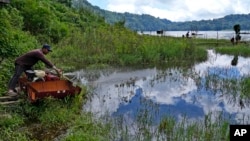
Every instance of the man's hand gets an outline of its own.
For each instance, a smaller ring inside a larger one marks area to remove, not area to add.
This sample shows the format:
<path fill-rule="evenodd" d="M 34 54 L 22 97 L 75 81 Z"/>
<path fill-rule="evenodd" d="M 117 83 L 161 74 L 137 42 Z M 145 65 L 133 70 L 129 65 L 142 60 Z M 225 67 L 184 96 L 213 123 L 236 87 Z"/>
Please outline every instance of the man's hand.
<path fill-rule="evenodd" d="M 62 70 L 57 68 L 58 67 L 53 66 L 53 68 L 57 73 L 59 76 L 60 78 L 62 75 Z"/>
<path fill-rule="evenodd" d="M 62 70 L 60 69 L 56 69 L 57 73 L 59 76 L 60 78 L 62 75 Z"/>

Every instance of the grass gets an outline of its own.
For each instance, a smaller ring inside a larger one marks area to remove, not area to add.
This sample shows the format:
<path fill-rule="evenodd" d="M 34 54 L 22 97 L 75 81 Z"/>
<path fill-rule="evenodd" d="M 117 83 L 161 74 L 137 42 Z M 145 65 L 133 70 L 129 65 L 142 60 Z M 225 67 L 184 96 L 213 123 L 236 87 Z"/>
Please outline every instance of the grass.
<path fill-rule="evenodd" d="M 56 137 L 66 132 L 67 129 L 76 121 L 80 118 L 82 114 L 81 110 L 85 91 L 76 97 L 70 98 L 61 99 L 61 100 L 50 98 L 40 101 L 35 104 L 31 104 L 29 101 L 24 101 L 16 105 L 11 106 L 1 107 L 0 135 L 0 140 L 51 140 Z M 54 134 L 45 134 L 50 132 Z M 96 123 L 89 123 L 93 125 Z"/>
<path fill-rule="evenodd" d="M 236 46 L 231 46 L 221 47 L 215 48 L 216 52 L 223 54 L 233 55 L 237 55 L 245 57 L 249 57 L 250 55 L 250 45 L 234 45 Z"/>
<path fill-rule="evenodd" d="M 104 37 L 97 37 L 103 34 L 101 29 L 96 29 L 95 33 L 88 33 L 89 38 L 93 39 L 94 37 L 100 39 L 97 41 L 89 41 L 87 45 L 82 41 L 82 36 L 77 36 L 68 41 L 68 40 L 61 42 L 65 47 L 56 49 L 51 56 L 56 63 L 60 66 L 67 68 L 67 66 L 75 66 L 75 69 L 81 69 L 89 66 L 90 65 L 96 64 L 114 66 L 131 66 L 141 64 L 139 65 L 161 64 L 180 62 L 192 63 L 196 62 L 205 61 L 207 58 L 206 49 L 202 47 L 196 46 L 189 40 L 180 38 L 168 37 L 141 36 L 134 33 L 128 32 L 128 31 L 118 36 L 120 38 L 118 40 L 115 36 L 119 31 L 113 31 L 112 34 L 108 34 Z M 106 40 L 109 40 L 107 45 Z M 70 43 L 70 46 L 65 46 Z M 61 46 L 60 44 L 57 46 Z"/>
<path fill-rule="evenodd" d="M 161 121 L 159 128 L 159 132 L 160 134 L 159 138 L 162 138 L 159 140 L 163 140 L 180 141 L 178 140 L 187 141 L 194 141 L 194 140 L 198 141 L 202 140 L 206 141 L 219 140 L 229 140 L 229 122 L 224 120 L 220 117 L 218 117 L 216 121 L 213 121 L 211 117 L 212 114 L 208 114 L 204 119 L 195 121 L 189 121 L 183 117 L 183 118 L 180 122 L 176 122 L 176 120 L 170 117 L 167 117 Z"/>
<path fill-rule="evenodd" d="M 203 141 L 212 141 L 214 140 L 229 141 L 229 133 L 230 117 L 225 117 L 222 113 L 215 116 L 213 112 L 208 114 L 203 118 L 197 119 L 196 120 L 192 119 L 187 119 L 185 115 L 178 119 L 171 116 L 167 116 L 162 118 L 158 124 L 152 122 L 152 118 L 154 115 L 154 113 L 149 113 L 146 108 L 138 112 L 137 119 L 135 122 L 126 122 L 127 120 L 122 117 L 115 118 L 114 120 L 109 119 L 108 122 L 111 123 L 108 130 L 111 131 L 109 135 L 110 136 L 108 140 L 141 141 L 150 141 L 154 140 L 161 141 Z M 77 140 L 78 138 L 74 138 Z"/>
<path fill-rule="evenodd" d="M 91 140 L 95 141 L 104 140 L 151 140 L 155 139 L 160 140 L 215 140 L 229 140 L 229 122 L 221 117 L 220 117 L 215 121 L 212 120 L 211 115 L 208 115 L 203 119 L 196 121 L 189 121 L 184 117 L 179 123 L 172 117 L 164 117 L 158 125 L 154 125 L 152 122 L 152 117 L 146 109 L 141 110 L 136 123 L 134 123 L 133 134 L 131 134 L 130 128 L 126 123 L 112 120 L 107 117 L 105 123 L 101 120 L 96 119 L 89 113 L 82 111 L 82 106 L 85 100 L 85 95 L 89 92 L 85 91 L 79 96 L 72 99 L 68 98 L 61 100 L 47 99 L 35 105 L 30 104 L 26 101 L 25 101 L 14 107 L 0 107 L 0 110 L 2 115 L 0 123 L 0 140 L 51 140 L 57 138 L 67 141 L 82 140 Z M 159 63 L 159 59 L 168 62 L 173 62 L 173 66 L 180 64 L 184 58 L 186 58 L 185 65 L 188 61 L 192 62 L 204 60 L 203 48 L 211 48 L 210 44 L 200 44 L 204 41 L 197 39 L 192 40 L 169 38 L 150 39 L 147 37 L 142 37 L 143 42 L 141 46 L 134 50 L 129 51 L 121 46 L 122 50 L 117 52 L 119 54 L 120 58 L 115 61 L 116 63 L 133 65 L 141 61 L 146 64 Z M 250 51 L 247 46 L 238 45 L 236 46 L 215 46 L 214 48 L 217 52 L 231 54 L 236 53 L 241 55 L 244 53 L 247 57 Z M 230 80 L 222 82 L 213 78 L 208 78 L 208 87 L 218 88 L 216 84 L 220 83 L 223 88 L 235 89 L 239 89 L 238 87 L 234 87 L 236 82 Z M 110 54 L 109 56 L 104 54 L 103 59 L 99 60 L 97 55 L 94 63 L 88 66 L 90 68 L 108 67 L 105 62 L 109 62 L 114 55 Z M 241 97 L 246 99 L 249 98 L 249 79 L 246 79 L 241 82 Z M 86 61 L 86 58 L 83 58 L 79 61 Z M 90 55 L 89 62 L 93 59 Z M 71 47 L 66 51 L 72 51 Z M 155 128 L 150 128 L 153 124 Z M 127 55 L 123 53 L 127 51 Z"/>
<path fill-rule="evenodd" d="M 14 1 L 11 5 L 6 8 L 1 9 L 3 28 L 10 38 L 3 39 L 4 55 L 17 52 L 0 63 L 0 95 L 2 95 L 6 89 L 6 85 L 12 74 L 14 65 L 12 63 L 16 56 L 36 47 L 39 43 L 47 42 L 53 44 L 53 53 L 49 57 L 58 66 L 66 71 L 70 71 L 85 68 L 99 68 L 111 66 L 155 66 L 163 67 L 167 65 L 171 66 L 182 65 L 189 67 L 198 62 L 207 60 L 206 48 L 214 48 L 217 52 L 245 56 L 250 56 L 249 44 L 240 44 L 233 46 L 226 40 L 204 39 L 193 39 L 166 37 L 141 36 L 134 32 L 129 31 L 122 26 L 118 27 L 105 24 L 105 20 L 83 9 L 78 12 L 53 1 Z M 128 126 L 122 124 L 122 130 L 118 130 L 112 121 L 104 123 L 102 121 L 94 119 L 90 113 L 86 113 L 82 111 L 85 95 L 89 92 L 85 91 L 80 96 L 72 99 L 54 100 L 56 99 L 47 99 L 35 105 L 31 104 L 26 101 L 22 102 L 18 105 L 11 107 L 0 107 L 1 118 L 0 123 L 0 140 L 51 140 L 61 135 L 60 140 L 114 140 L 118 139 L 127 140 L 131 139 Z M 151 124 L 151 118 L 145 109 L 138 118 L 139 125 L 133 139 L 138 140 L 150 140 L 156 136 L 160 140 L 168 139 L 183 140 L 210 140 L 215 138 L 225 140 L 229 139 L 219 137 L 223 135 L 227 137 L 228 125 L 220 120 L 218 124 L 210 122 L 210 118 L 203 119 L 207 122 L 197 121 L 187 125 L 185 119 L 179 123 L 170 118 L 166 117 L 159 126 L 160 129 L 151 134 L 149 127 Z M 242 94 L 244 98 L 249 92 L 248 79 L 243 84 Z M 52 17 L 49 21 L 47 16 L 40 16 L 39 21 L 31 17 L 34 15 L 43 15 L 45 11 Z M 42 22 L 49 25 L 39 30 L 35 30 Z M 9 47 L 14 47 L 17 51 L 9 50 Z M 32 30 L 23 31 L 24 28 Z M 18 22 L 12 21 L 19 18 Z M 197 132 L 201 135 L 197 137 Z"/>

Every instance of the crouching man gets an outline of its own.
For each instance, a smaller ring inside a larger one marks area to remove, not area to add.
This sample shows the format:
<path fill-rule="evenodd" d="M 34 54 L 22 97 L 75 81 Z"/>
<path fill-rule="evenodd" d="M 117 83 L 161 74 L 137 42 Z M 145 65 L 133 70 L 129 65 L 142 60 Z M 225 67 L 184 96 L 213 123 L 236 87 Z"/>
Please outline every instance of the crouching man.
<path fill-rule="evenodd" d="M 17 91 L 16 93 L 15 88 L 19 78 L 22 74 L 24 72 L 27 70 L 31 70 L 33 65 L 35 65 L 38 61 L 42 61 L 43 63 L 51 68 L 55 69 L 58 74 L 60 74 L 61 70 L 59 69 L 48 60 L 45 57 L 48 53 L 52 51 L 50 45 L 46 44 L 45 44 L 41 47 L 43 48 L 33 50 L 27 53 L 20 56 L 21 57 L 16 58 L 15 63 L 15 71 L 13 75 L 8 84 L 8 90 L 7 95 L 10 96 L 17 96 Z"/>

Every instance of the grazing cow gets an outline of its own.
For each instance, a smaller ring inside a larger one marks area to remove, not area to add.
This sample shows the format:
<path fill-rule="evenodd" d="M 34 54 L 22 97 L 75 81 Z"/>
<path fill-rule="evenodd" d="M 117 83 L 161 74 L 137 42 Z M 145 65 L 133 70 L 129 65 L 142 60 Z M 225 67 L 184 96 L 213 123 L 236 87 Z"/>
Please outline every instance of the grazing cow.
<path fill-rule="evenodd" d="M 163 30 L 159 30 L 155 32 L 158 34 L 162 34 L 161 35 L 163 34 Z"/>

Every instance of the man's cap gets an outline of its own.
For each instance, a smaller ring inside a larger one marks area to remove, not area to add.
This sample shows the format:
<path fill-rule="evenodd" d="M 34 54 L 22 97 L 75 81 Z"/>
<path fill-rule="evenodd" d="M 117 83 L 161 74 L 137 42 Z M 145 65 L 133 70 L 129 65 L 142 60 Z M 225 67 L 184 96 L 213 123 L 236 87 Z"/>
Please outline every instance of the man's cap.
<path fill-rule="evenodd" d="M 45 48 L 49 51 L 52 52 L 51 47 L 50 45 L 46 44 L 45 45 L 44 43 L 43 48 Z"/>

